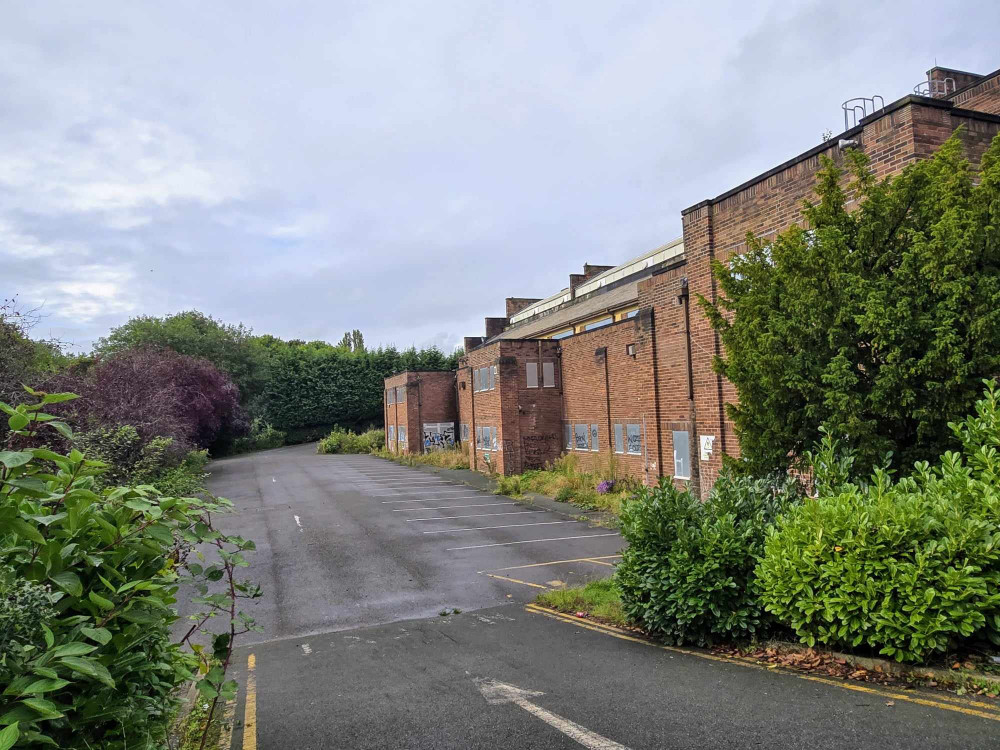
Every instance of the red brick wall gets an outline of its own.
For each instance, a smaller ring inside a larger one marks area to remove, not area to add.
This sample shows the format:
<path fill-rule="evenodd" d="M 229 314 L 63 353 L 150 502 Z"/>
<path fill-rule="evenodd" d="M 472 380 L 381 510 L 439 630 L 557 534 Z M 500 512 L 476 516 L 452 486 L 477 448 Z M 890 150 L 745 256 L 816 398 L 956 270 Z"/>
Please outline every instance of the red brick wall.
<path fill-rule="evenodd" d="M 1000 116 L 1000 71 L 985 78 L 974 86 L 959 92 L 950 98 L 956 107 L 988 113 Z"/>
<path fill-rule="evenodd" d="M 461 421 L 469 424 L 469 452 L 471 468 L 480 471 L 487 471 L 490 466 L 497 467 L 498 472 L 502 470 L 502 451 L 485 451 L 476 447 L 476 428 L 489 427 L 496 427 L 498 431 L 498 445 L 502 445 L 503 436 L 500 409 L 500 390 L 499 386 L 493 390 L 473 391 L 472 370 L 498 364 L 501 342 L 469 351 L 460 364 L 459 379 L 466 382 L 465 390 L 459 390 Z M 484 458 L 488 453 L 489 461 Z"/>
<path fill-rule="evenodd" d="M 422 449 L 418 412 L 417 373 L 403 372 L 385 379 L 383 393 L 383 401 L 386 412 L 385 432 L 387 449 L 394 452 L 402 452 L 403 446 L 399 446 L 398 435 L 398 429 L 400 425 L 405 426 L 407 438 L 405 448 L 405 453 L 420 453 Z M 396 398 L 396 403 L 388 404 L 387 389 L 404 386 L 406 390 L 405 400 L 400 404 Z M 390 424 L 395 426 L 395 440 L 389 441 L 388 428 Z"/>
<path fill-rule="evenodd" d="M 720 470 L 722 452 L 737 457 L 739 450 L 731 422 L 725 416 L 723 403 L 737 401 L 733 386 L 712 371 L 712 356 L 720 353 L 719 341 L 696 303 L 697 295 L 716 301 L 717 289 L 709 267 L 712 259 L 724 260 L 745 250 L 747 233 L 768 240 L 801 219 L 801 201 L 813 195 L 820 154 L 826 154 L 840 164 L 844 159 L 836 143 L 832 143 L 715 200 L 704 201 L 681 213 L 691 301 L 690 310 L 697 434 L 716 437 L 712 456 L 708 461 L 698 462 L 698 439 L 692 435 L 693 459 L 700 474 L 702 495 L 710 489 Z M 914 99 L 881 117 L 870 120 L 849 137 L 858 139 L 879 177 L 897 173 L 911 161 L 929 156 L 960 124 L 967 126 L 963 138 L 971 159 L 976 162 L 1000 124 L 987 120 L 952 115 L 948 101 L 935 105 Z"/>
<path fill-rule="evenodd" d="M 501 373 L 504 433 L 503 437 L 504 465 L 505 473 L 514 474 L 541 467 L 559 457 L 562 449 L 562 395 L 564 380 L 563 368 L 559 358 L 559 342 L 547 340 L 504 341 L 501 346 Z M 538 362 L 539 388 L 527 388 L 527 362 Z M 554 387 L 544 387 L 543 362 L 552 362 L 554 367 Z"/>

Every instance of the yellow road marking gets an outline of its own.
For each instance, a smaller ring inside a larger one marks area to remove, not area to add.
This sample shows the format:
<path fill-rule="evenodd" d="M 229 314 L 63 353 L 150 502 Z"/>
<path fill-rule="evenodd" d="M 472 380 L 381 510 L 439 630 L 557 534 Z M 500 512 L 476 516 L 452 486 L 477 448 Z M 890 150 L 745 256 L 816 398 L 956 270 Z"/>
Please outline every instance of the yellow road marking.
<path fill-rule="evenodd" d="M 621 557 L 621 555 L 608 555 L 606 556 L 570 559 L 566 560 L 561 560 L 539 563 L 507 567 L 493 570 L 493 572 L 500 572 L 510 570 L 536 567 L 567 563 L 582 562 L 593 562 L 597 563 L 601 560 Z"/>
<path fill-rule="evenodd" d="M 862 692 L 888 698 L 992 720 L 1000 722 L 1000 707 L 977 701 L 964 701 L 965 705 L 956 705 L 958 699 L 943 696 L 940 700 L 920 697 L 889 690 L 870 687 L 854 683 L 798 673 L 786 670 L 780 670 L 784 674 L 840 688 Z M 585 629 L 668 651 L 690 655 L 709 660 L 722 662 L 766 671 L 773 668 L 773 665 L 760 665 L 748 659 L 718 656 L 682 648 L 664 645 L 630 635 L 620 629 L 603 624 L 587 621 L 533 604 L 529 604 L 524 608 L 530 612 L 547 616 Z M 967 706 L 981 707 L 990 711 L 976 710 Z"/>
<path fill-rule="evenodd" d="M 603 565 L 611 567 L 615 567 L 614 563 L 605 562 L 601 560 L 594 558 L 587 558 L 586 562 L 591 562 L 596 564 Z"/>
<path fill-rule="evenodd" d="M 219 746 L 222 750 L 230 750 L 232 743 L 236 702 L 234 699 L 226 702 L 222 720 L 222 725 Z"/>
<path fill-rule="evenodd" d="M 251 653 L 248 657 L 247 670 L 246 701 L 244 719 L 243 750 L 257 750 L 257 731 L 256 696 L 255 655 Z"/>
<path fill-rule="evenodd" d="M 549 590 L 549 587 L 544 585 L 525 581 L 514 578 L 508 576 L 496 575 L 489 573 L 484 573 L 489 577 L 516 583 L 545 590 Z"/>

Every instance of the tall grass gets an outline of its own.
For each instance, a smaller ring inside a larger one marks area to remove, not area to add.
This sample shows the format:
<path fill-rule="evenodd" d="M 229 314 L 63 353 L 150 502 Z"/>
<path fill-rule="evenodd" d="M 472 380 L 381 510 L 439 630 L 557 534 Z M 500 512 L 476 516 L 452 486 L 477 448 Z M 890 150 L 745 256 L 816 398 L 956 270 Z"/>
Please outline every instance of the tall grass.
<path fill-rule="evenodd" d="M 328 436 L 320 440 L 317 449 L 317 453 L 324 454 L 359 454 L 376 452 L 384 448 L 384 431 L 377 429 L 372 429 L 360 434 L 336 428 Z"/>
<path fill-rule="evenodd" d="M 581 471 L 579 460 L 575 454 L 569 453 L 546 465 L 544 469 L 527 471 L 523 474 L 497 478 L 495 493 L 517 498 L 527 492 L 533 492 L 578 505 L 586 509 L 603 510 L 618 515 L 623 499 L 639 488 L 639 483 L 624 473 L 619 461 L 613 455 L 601 466 L 593 471 Z"/>
<path fill-rule="evenodd" d="M 431 466 L 446 469 L 470 469 L 468 446 L 463 443 L 452 449 L 432 451 L 424 454 L 397 454 L 384 449 L 374 452 L 380 457 L 407 466 Z"/>

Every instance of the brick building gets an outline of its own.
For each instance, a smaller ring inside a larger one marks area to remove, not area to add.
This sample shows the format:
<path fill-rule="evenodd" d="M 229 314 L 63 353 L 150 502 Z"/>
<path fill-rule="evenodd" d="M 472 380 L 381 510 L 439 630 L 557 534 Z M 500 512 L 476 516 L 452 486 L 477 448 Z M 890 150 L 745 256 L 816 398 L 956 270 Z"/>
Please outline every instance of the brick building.
<path fill-rule="evenodd" d="M 507 298 L 505 316 L 485 318 L 485 336 L 465 338 L 466 354 L 452 380 L 458 438 L 468 444 L 474 468 L 510 474 L 538 467 L 566 452 L 575 453 L 584 467 L 596 467 L 613 459 L 648 485 L 665 476 L 704 495 L 717 478 L 722 454 L 739 455 L 739 445 L 723 405 L 737 399 L 733 387 L 712 370 L 713 355 L 721 353 L 721 343 L 702 312 L 690 302 L 699 294 L 716 301 L 718 292 L 709 265 L 745 250 L 747 233 L 766 240 L 801 219 L 801 201 L 811 196 L 822 155 L 841 163 L 846 147 L 864 150 L 879 178 L 896 173 L 916 159 L 926 158 L 960 126 L 968 156 L 975 164 L 1000 128 L 1000 71 L 984 75 L 935 67 L 912 93 L 885 106 L 880 99 L 846 103 L 844 132 L 714 198 L 700 201 L 681 213 L 682 237 L 616 267 L 585 264 L 582 273 L 570 275 L 568 287 L 545 299 Z M 387 395 L 399 379 L 420 374 L 405 373 L 386 380 Z M 406 427 L 409 435 L 422 420 L 419 416 Z"/>
<path fill-rule="evenodd" d="M 455 397 L 455 373 L 434 371 L 405 371 L 385 379 L 384 402 L 384 419 L 387 450 L 400 453 L 421 453 L 428 450 L 454 446 L 456 441 L 455 426 L 457 414 L 457 405 Z"/>

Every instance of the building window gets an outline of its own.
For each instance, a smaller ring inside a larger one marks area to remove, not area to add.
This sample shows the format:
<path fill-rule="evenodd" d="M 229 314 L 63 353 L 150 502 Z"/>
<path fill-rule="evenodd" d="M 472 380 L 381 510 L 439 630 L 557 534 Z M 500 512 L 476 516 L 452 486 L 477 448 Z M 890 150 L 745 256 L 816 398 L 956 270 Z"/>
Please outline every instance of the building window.
<path fill-rule="evenodd" d="M 623 425 L 619 423 L 614 425 L 614 437 L 615 445 L 614 449 L 615 453 L 621 454 L 624 453 L 624 446 Z"/>
<path fill-rule="evenodd" d="M 626 344 L 626 356 L 636 357 L 636 351 L 635 344 Z"/>
<path fill-rule="evenodd" d="M 469 425 L 464 423 L 460 427 L 460 440 L 463 442 L 467 442 L 469 439 Z"/>
<path fill-rule="evenodd" d="M 391 445 L 391 443 L 395 442 L 395 425 L 388 425 L 388 441 Z"/>
<path fill-rule="evenodd" d="M 398 441 L 401 447 L 405 447 L 407 440 L 407 431 L 405 426 L 401 425 L 397 427 L 397 431 Z"/>
<path fill-rule="evenodd" d="M 642 428 L 640 424 L 626 424 L 626 453 L 634 455 L 641 455 L 642 451 Z"/>
<path fill-rule="evenodd" d="M 386 399 L 387 405 L 391 405 L 395 403 L 394 398 L 395 390 L 394 388 L 390 388 L 386 390 Z"/>
<path fill-rule="evenodd" d="M 674 478 L 690 479 L 690 459 L 689 432 L 685 431 L 673 431 Z"/>
<path fill-rule="evenodd" d="M 572 426 L 568 423 L 564 423 L 564 446 L 567 451 L 572 450 L 573 446 L 573 435 Z"/>
<path fill-rule="evenodd" d="M 490 428 L 491 432 L 491 440 L 492 450 L 496 451 L 499 450 L 498 437 L 497 428 L 495 427 Z"/>
<path fill-rule="evenodd" d="M 599 451 L 599 441 L 598 424 L 590 424 L 590 443 L 591 451 L 595 452 Z"/>
<path fill-rule="evenodd" d="M 495 388 L 496 368 L 495 366 L 490 366 L 488 369 L 488 386 L 491 391 Z"/>
<path fill-rule="evenodd" d="M 476 448 L 480 450 L 482 449 L 483 439 L 483 427 L 477 427 L 475 431 L 476 435 Z"/>
<path fill-rule="evenodd" d="M 404 403 L 406 399 L 406 386 L 398 386 L 396 389 L 396 403 Z"/>
<path fill-rule="evenodd" d="M 479 371 L 477 368 L 472 371 L 472 388 L 474 392 L 477 392 L 479 389 L 478 381 Z"/>
<path fill-rule="evenodd" d="M 637 309 L 629 312 L 624 315 L 623 318 L 625 320 L 631 319 L 637 316 L 638 315 L 638 311 Z"/>
<path fill-rule="evenodd" d="M 548 361 L 550 362 L 543 362 L 543 387 L 549 388 L 551 387 L 555 387 L 554 366 L 554 362 Z"/>
<path fill-rule="evenodd" d="M 526 362 L 526 388 L 538 388 L 538 362 Z"/>
<path fill-rule="evenodd" d="M 611 324 L 614 320 L 610 317 L 601 320 L 590 323 L 584 326 L 584 331 L 588 331 L 603 327 Z"/>
<path fill-rule="evenodd" d="M 568 329 L 555 334 L 550 337 L 553 340 L 558 340 L 570 337 L 575 334 L 573 329 Z"/>
<path fill-rule="evenodd" d="M 575 424 L 575 450 L 585 451 L 588 450 L 588 435 L 589 429 L 587 424 Z"/>

